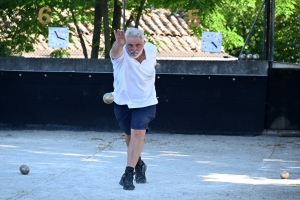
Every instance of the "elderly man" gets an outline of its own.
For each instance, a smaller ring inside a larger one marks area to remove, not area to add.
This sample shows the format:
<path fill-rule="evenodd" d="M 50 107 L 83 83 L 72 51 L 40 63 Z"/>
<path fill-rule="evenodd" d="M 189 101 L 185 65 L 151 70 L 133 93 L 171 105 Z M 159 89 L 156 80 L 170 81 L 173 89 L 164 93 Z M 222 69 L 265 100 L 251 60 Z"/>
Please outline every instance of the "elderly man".
<path fill-rule="evenodd" d="M 115 103 L 114 110 L 115 115 L 121 129 L 125 133 L 127 149 L 127 165 L 125 171 L 119 183 L 126 190 L 133 190 L 135 187 L 133 183 L 134 170 L 136 183 L 146 183 L 146 165 L 141 158 L 141 154 L 144 144 L 144 139 L 148 125 L 155 117 L 157 100 L 155 86 L 155 71 L 157 48 L 152 44 L 144 41 L 145 39 L 143 31 L 135 28 L 128 28 L 125 34 L 123 30 L 114 31 L 114 33 L 116 40 L 111 49 L 110 55 L 114 71 L 114 89 L 113 93 Z"/>

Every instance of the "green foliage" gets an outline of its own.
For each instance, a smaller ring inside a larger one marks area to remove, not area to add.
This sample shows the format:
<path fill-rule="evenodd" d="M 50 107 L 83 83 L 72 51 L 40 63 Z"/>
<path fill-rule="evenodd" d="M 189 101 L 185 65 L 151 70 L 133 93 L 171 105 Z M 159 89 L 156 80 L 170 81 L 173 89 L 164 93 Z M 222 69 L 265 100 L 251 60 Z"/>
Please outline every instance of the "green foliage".
<path fill-rule="evenodd" d="M 280 61 L 287 62 L 296 63 L 300 64 L 300 34 L 299 36 L 300 28 L 300 7 L 298 4 L 289 16 L 283 14 L 276 17 L 276 21 L 275 44 L 275 49 L 274 56 L 276 59 L 280 58 Z"/>
<path fill-rule="evenodd" d="M 67 0 L 69 1 L 61 0 L 35 0 L 29 1 L 12 0 L 8 1 L 0 1 L 0 19 L 2 19 L 5 26 L 4 28 L 0 26 L 0 33 L 2 36 L 0 42 L 5 41 L 14 54 L 21 54 L 25 52 L 33 52 L 34 48 L 33 45 L 37 43 L 37 38 L 40 34 L 47 38 L 48 34 L 48 27 L 68 27 L 68 23 L 73 23 L 72 17 L 69 13 L 70 8 L 74 9 L 77 21 L 84 23 L 87 21 L 91 21 L 94 13 L 90 11 L 95 1 Z M 38 13 L 42 7 L 49 7 L 52 12 L 43 11 L 51 16 L 51 22 L 44 24 L 40 23 L 38 19 Z M 70 42 L 74 43 L 72 37 L 70 37 Z M 70 31 L 75 31 L 74 28 L 70 27 Z"/>
<path fill-rule="evenodd" d="M 0 57 L 7 57 L 12 55 L 13 54 L 11 50 L 9 48 L 5 43 L 6 42 L 0 42 Z"/>
<path fill-rule="evenodd" d="M 234 56 L 238 56 L 248 34 L 259 9 L 260 5 L 257 0 L 237 0 L 231 1 L 227 0 L 223 0 L 221 6 L 216 6 L 216 11 L 221 17 L 216 18 L 213 16 L 217 16 L 217 14 L 211 14 L 206 18 L 212 18 L 213 20 L 205 20 L 206 24 L 212 31 L 221 32 L 223 33 L 223 45 L 226 52 Z M 258 22 L 256 25 L 250 41 L 248 46 L 246 46 L 245 53 L 254 53 L 249 49 L 249 45 L 253 45 L 253 35 L 256 35 L 258 37 L 262 37 L 262 34 L 258 34 L 256 33 L 263 30 L 262 22 L 263 18 L 263 15 L 260 15 Z M 223 19 L 223 21 L 219 23 L 220 19 Z M 218 23 L 214 23 L 215 19 Z"/>
<path fill-rule="evenodd" d="M 86 23 L 93 23 L 95 0 L 31 0 L 27 1 L 23 0 L 0 0 L 0 23 L 0 56 L 13 55 L 20 55 L 24 52 L 30 52 L 34 51 L 33 45 L 37 42 L 37 36 L 44 35 L 47 39 L 48 31 L 48 27 L 66 27 L 73 22 L 70 12 L 70 10 L 74 11 L 75 17 L 77 22 Z M 194 35 L 200 38 L 203 31 L 222 32 L 223 36 L 223 46 L 225 51 L 231 55 L 238 56 L 243 46 L 252 25 L 264 0 L 186 0 L 182 1 L 160 0 L 148 0 L 144 6 L 143 14 L 149 12 L 154 8 L 160 8 L 171 9 L 171 11 L 184 13 L 186 21 L 188 20 L 188 10 L 198 9 L 200 13 L 194 13 L 200 20 L 199 26 L 195 27 L 190 27 Z M 300 9 L 295 0 L 276 0 L 275 33 L 275 48 L 274 53 L 275 61 L 279 61 L 296 63 L 300 63 L 300 22 Z M 244 51 L 244 53 L 258 53 L 262 58 L 264 54 L 262 47 L 264 42 L 264 12 L 262 12 L 258 18 Z M 51 17 L 51 22 L 45 25 L 40 23 L 37 18 L 39 10 L 43 7 L 47 7 L 51 8 L 51 12 L 47 12 Z M 127 0 L 127 9 L 136 15 L 141 1 L 131 0 Z M 102 0 L 99 2 L 107 1 L 108 5 L 108 18 L 110 25 L 113 14 L 114 0 Z M 55 51 L 50 55 L 53 57 L 68 57 L 66 52 L 62 51 Z M 70 27 L 70 30 L 76 32 L 74 28 Z M 74 42 L 70 36 L 70 43 Z"/>
<path fill-rule="evenodd" d="M 196 36 L 201 37 L 202 32 L 205 31 L 219 32 L 223 33 L 223 42 L 224 50 L 231 55 L 238 56 L 242 48 L 260 8 L 264 0 L 231 0 L 211 1 L 211 3 L 206 3 L 203 1 L 196 2 L 193 0 L 189 0 L 184 2 L 178 2 L 170 3 L 171 7 L 178 5 L 181 5 L 186 14 L 189 9 L 199 9 L 198 17 L 201 19 L 200 25 L 196 27 L 190 27 Z M 274 60 L 276 61 L 298 63 L 300 62 L 300 35 L 298 34 L 300 30 L 300 6 L 294 1 L 280 0 L 276 0 L 275 17 L 275 23 Z M 264 35 L 264 27 L 266 26 L 264 23 L 264 9 L 259 16 L 243 53 L 256 53 L 260 54 L 260 57 L 264 57 L 265 51 L 263 53 Z"/>
<path fill-rule="evenodd" d="M 53 51 L 52 51 L 50 55 L 51 58 L 69 58 L 70 56 L 70 54 L 67 49 L 57 49 Z"/>
<path fill-rule="evenodd" d="M 27 52 L 33 51 L 33 45 L 27 45 L 31 43 L 35 40 L 36 34 L 34 33 L 38 32 L 38 28 L 35 25 L 37 21 L 36 17 L 28 16 L 27 12 L 35 12 L 35 7 L 31 4 L 25 3 L 24 7 L 19 7 L 16 1 L 8 1 L 1 5 L 0 6 L 2 8 L 7 8 L 4 10 L 0 8 L 0 18 L 4 21 L 5 26 L 1 28 L 1 35 L 4 36 L 0 39 L 3 41 L 16 53 Z"/>

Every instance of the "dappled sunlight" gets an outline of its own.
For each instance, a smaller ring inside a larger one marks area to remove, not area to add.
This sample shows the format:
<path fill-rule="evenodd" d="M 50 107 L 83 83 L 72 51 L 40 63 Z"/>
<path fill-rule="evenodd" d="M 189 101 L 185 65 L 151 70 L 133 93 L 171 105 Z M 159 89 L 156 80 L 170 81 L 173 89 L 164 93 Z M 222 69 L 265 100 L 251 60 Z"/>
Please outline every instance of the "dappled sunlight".
<path fill-rule="evenodd" d="M 9 145 L 0 145 L 0 148 L 19 148 L 17 146 Z"/>
<path fill-rule="evenodd" d="M 203 164 L 217 164 L 211 161 L 196 161 L 196 163 Z"/>
<path fill-rule="evenodd" d="M 86 154 L 82 154 L 68 153 L 63 153 L 60 155 L 69 156 L 81 157 L 85 157 L 90 156 Z"/>
<path fill-rule="evenodd" d="M 27 150 L 26 152 L 37 154 L 59 154 L 57 153 L 52 153 L 44 151 L 35 151 Z"/>
<path fill-rule="evenodd" d="M 143 160 L 152 160 L 156 157 L 154 156 L 143 156 L 142 154 Z"/>
<path fill-rule="evenodd" d="M 296 160 L 292 161 L 290 160 L 276 159 L 263 159 L 263 162 L 288 162 L 293 163 L 297 163 L 300 161 L 294 161 Z"/>
<path fill-rule="evenodd" d="M 287 167 L 290 169 L 300 169 L 300 167 Z"/>
<path fill-rule="evenodd" d="M 220 162 L 217 162 L 204 160 L 200 160 L 198 161 L 194 161 L 197 163 L 203 165 L 210 165 L 221 166 L 225 167 L 229 166 L 229 164 L 222 162 L 224 163 Z"/>
<path fill-rule="evenodd" d="M 93 157 L 97 157 L 106 158 L 115 158 L 118 156 L 109 155 L 99 154 L 95 154 L 97 155 L 93 155 Z"/>
<path fill-rule="evenodd" d="M 164 160 L 181 160 L 175 157 L 190 157 L 190 155 L 182 154 L 181 152 L 171 151 L 158 151 L 158 154 L 151 155 L 151 153 L 143 152 L 142 155 L 143 159 L 151 160 L 163 157 L 166 159 Z"/>
<path fill-rule="evenodd" d="M 40 154 L 55 155 L 60 155 L 67 156 L 82 157 L 86 157 L 91 156 L 87 154 L 83 154 L 69 153 L 61 153 L 53 152 L 41 151 L 37 151 L 27 150 L 27 152 L 36 154 Z"/>
<path fill-rule="evenodd" d="M 160 151 L 158 152 L 169 154 L 177 154 L 181 152 L 173 151 Z"/>
<path fill-rule="evenodd" d="M 211 182 L 234 183 L 237 184 L 262 185 L 276 185 L 295 186 L 300 186 L 300 179 L 281 179 L 278 174 L 279 179 L 272 179 L 264 177 L 251 177 L 246 175 L 226 174 L 220 174 L 214 173 L 206 176 L 198 175 L 198 177 L 200 177 L 204 179 L 204 181 Z"/>
<path fill-rule="evenodd" d="M 109 158 L 114 158 L 118 157 L 114 155 L 98 154 L 91 155 L 86 154 L 70 153 L 58 153 L 54 152 L 38 151 L 26 151 L 28 152 L 38 154 L 56 155 L 64 156 L 77 157 L 82 157 L 81 160 L 81 161 L 88 162 L 109 162 L 107 161 L 100 160 L 100 159 Z"/>
<path fill-rule="evenodd" d="M 181 154 L 180 152 L 170 151 L 158 151 L 162 153 L 162 154 L 157 155 L 160 156 L 175 156 L 178 157 L 176 156 L 180 157 L 191 156 L 189 155 Z"/>
<path fill-rule="evenodd" d="M 55 162 L 38 162 L 35 164 L 42 165 L 56 165 L 59 163 Z"/>
<path fill-rule="evenodd" d="M 55 150 L 55 148 L 53 147 L 41 147 L 41 149 L 51 150 Z"/>
<path fill-rule="evenodd" d="M 77 159 L 77 158 L 82 162 L 106 163 L 110 163 L 111 162 L 107 159 L 112 159 L 116 158 L 121 155 L 127 155 L 127 152 L 119 151 L 105 151 L 107 152 L 101 151 L 102 152 L 97 151 L 90 154 L 84 153 L 80 153 L 80 151 L 68 152 L 59 152 L 58 149 L 51 147 L 52 148 L 47 148 L 43 147 L 41 151 L 41 149 L 37 150 L 31 149 L 20 149 L 20 147 L 11 145 L 0 145 L 0 149 L 5 149 L 3 148 L 10 149 L 16 149 L 15 151 L 19 153 L 23 153 L 28 154 L 27 157 L 28 157 L 30 153 L 33 156 L 37 155 L 44 156 L 50 158 L 50 156 L 55 158 L 57 161 L 62 159 L 65 160 L 70 160 L 74 158 Z M 58 164 L 58 162 L 46 162 L 41 164 L 51 165 L 52 164 Z"/>
<path fill-rule="evenodd" d="M 118 154 L 122 154 L 127 155 L 127 151 L 102 151 L 100 152 L 107 153 L 111 153 Z"/>
<path fill-rule="evenodd" d="M 173 156 L 184 157 L 189 156 L 191 155 L 177 154 L 160 154 L 157 156 Z"/>
<path fill-rule="evenodd" d="M 86 162 L 96 162 L 101 163 L 99 162 L 104 163 L 111 163 L 109 161 L 105 161 L 97 159 L 91 158 L 87 158 L 85 159 L 81 159 L 81 161 Z"/>

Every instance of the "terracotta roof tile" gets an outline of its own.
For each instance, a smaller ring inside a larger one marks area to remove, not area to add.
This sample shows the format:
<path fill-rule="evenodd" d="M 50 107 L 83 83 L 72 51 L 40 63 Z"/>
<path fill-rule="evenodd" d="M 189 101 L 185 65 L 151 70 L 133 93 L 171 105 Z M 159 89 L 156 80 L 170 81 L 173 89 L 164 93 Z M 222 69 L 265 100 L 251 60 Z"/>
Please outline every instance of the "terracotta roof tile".
<path fill-rule="evenodd" d="M 171 33 L 167 27 L 165 27 L 161 20 L 161 18 L 154 12 L 152 12 L 152 19 L 156 24 L 159 29 L 163 32 L 163 35 L 175 35 Z"/>
<path fill-rule="evenodd" d="M 139 22 L 140 26 L 144 31 L 149 33 L 151 35 L 155 35 L 155 32 L 152 30 L 151 30 L 149 26 L 147 26 L 145 22 L 143 21 L 145 20 L 140 20 Z"/>
<path fill-rule="evenodd" d="M 152 18 L 147 15 L 143 15 L 142 20 L 144 20 L 145 24 L 153 31 L 155 35 L 164 35 L 160 28 L 159 27 L 158 28 L 156 24 L 152 19 Z"/>
<path fill-rule="evenodd" d="M 176 29 L 173 25 L 166 17 L 164 14 L 159 14 L 160 22 L 161 20 L 163 24 L 171 33 L 170 35 L 182 36 L 182 34 L 176 30 Z"/>
<path fill-rule="evenodd" d="M 180 25 L 178 20 L 172 15 L 170 17 L 170 21 L 172 24 L 176 29 L 177 30 L 179 31 L 181 35 L 185 36 L 189 35 L 187 31 Z"/>

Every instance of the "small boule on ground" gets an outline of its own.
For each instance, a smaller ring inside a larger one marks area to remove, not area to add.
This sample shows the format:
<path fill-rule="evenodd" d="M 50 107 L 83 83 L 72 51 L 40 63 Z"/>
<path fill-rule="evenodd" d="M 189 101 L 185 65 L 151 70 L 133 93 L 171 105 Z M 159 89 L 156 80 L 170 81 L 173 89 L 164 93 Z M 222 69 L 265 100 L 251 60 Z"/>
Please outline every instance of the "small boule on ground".
<path fill-rule="evenodd" d="M 30 171 L 29 167 L 27 165 L 23 164 L 24 165 L 21 165 L 19 169 L 20 171 L 23 175 L 27 175 Z"/>

